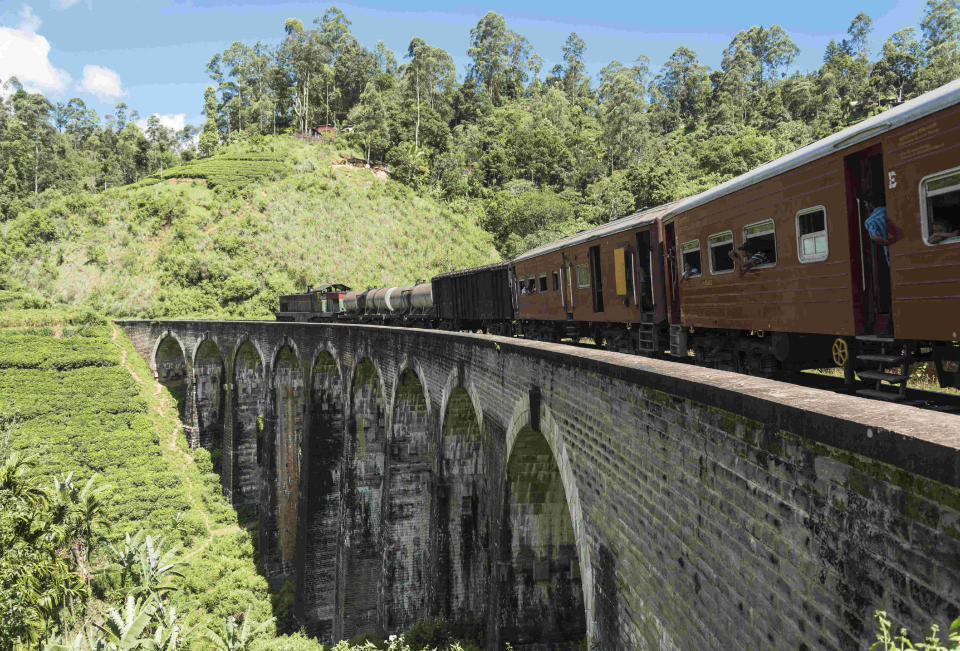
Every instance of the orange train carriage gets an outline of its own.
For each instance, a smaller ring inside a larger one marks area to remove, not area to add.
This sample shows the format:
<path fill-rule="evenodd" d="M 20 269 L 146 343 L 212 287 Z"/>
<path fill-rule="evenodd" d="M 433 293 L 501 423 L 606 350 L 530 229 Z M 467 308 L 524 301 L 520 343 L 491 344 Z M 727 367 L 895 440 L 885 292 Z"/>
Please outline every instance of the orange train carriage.
<path fill-rule="evenodd" d="M 619 220 L 527 253 L 514 260 L 517 319 L 525 334 L 544 339 L 591 336 L 613 348 L 656 354 L 669 346 L 672 355 L 685 358 L 691 349 L 697 363 L 757 374 L 769 374 L 836 363 L 874 385 L 862 393 L 896 399 L 904 394 L 910 361 L 935 359 L 941 385 L 960 386 L 960 350 L 957 346 L 960 318 L 960 80 L 926 94 L 693 197 Z M 873 240 L 867 227 L 866 198 L 886 209 L 889 245 Z M 760 252 L 753 265 L 740 265 L 731 251 L 743 258 Z"/>

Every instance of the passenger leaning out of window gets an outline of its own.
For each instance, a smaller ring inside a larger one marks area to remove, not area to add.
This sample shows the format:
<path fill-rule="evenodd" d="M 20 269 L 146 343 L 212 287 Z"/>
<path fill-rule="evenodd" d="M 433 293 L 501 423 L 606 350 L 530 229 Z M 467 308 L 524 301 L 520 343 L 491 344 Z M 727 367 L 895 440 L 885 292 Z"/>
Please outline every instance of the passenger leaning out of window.
<path fill-rule="evenodd" d="M 945 220 L 939 219 L 933 222 L 932 227 L 932 232 L 929 237 L 928 240 L 930 244 L 935 244 L 947 239 L 960 236 L 960 228 L 952 228 L 949 222 Z"/>
<path fill-rule="evenodd" d="M 893 223 L 887 220 L 887 214 L 882 195 L 870 192 L 863 192 L 860 197 L 864 209 L 863 212 L 868 215 L 863 225 L 870 235 L 871 241 L 882 244 L 885 258 L 888 265 L 890 261 L 888 246 L 903 238 L 903 232 Z"/>
<path fill-rule="evenodd" d="M 694 267 L 689 263 L 684 263 L 684 267 L 682 275 L 682 279 L 685 280 L 689 279 L 691 277 L 699 275 L 699 270 L 695 267 Z"/>
<path fill-rule="evenodd" d="M 728 254 L 738 268 L 740 276 L 755 268 L 768 262 L 768 256 L 764 251 L 751 247 L 749 241 L 737 248 L 739 252 L 731 250 Z"/>

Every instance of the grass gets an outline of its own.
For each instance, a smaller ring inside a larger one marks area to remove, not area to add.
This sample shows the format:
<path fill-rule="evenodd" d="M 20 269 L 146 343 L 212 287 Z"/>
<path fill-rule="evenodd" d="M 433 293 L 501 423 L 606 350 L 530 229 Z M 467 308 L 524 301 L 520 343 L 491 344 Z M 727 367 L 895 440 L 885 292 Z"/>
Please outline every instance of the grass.
<path fill-rule="evenodd" d="M 907 381 L 907 388 L 932 392 L 937 392 L 955 395 L 960 395 L 960 390 L 950 387 L 940 387 L 931 361 L 911 365 L 911 372 L 910 377 Z M 831 368 L 805 370 L 804 373 L 820 375 L 842 379 L 844 375 L 843 369 L 838 367 L 829 367 Z M 899 369 L 891 369 L 895 370 L 899 373 Z"/>
<path fill-rule="evenodd" d="M 343 282 L 354 287 L 409 284 L 444 271 L 492 262 L 498 258 L 489 234 L 480 228 L 476 213 L 463 213 L 396 182 L 376 177 L 370 170 L 342 165 L 343 156 L 356 154 L 334 142 L 312 143 L 281 137 L 276 155 L 257 143 L 233 146 L 217 156 L 166 170 L 164 183 L 154 179 L 101 193 L 64 196 L 45 192 L 38 207 L 0 226 L 9 272 L 0 282 L 24 287 L 50 301 L 86 307 L 111 316 L 241 318 L 271 318 L 280 294 L 301 291 L 308 283 Z"/>
<path fill-rule="evenodd" d="M 20 449 L 34 456 L 38 476 L 63 475 L 73 470 L 75 482 L 82 483 L 93 474 L 110 487 L 100 535 L 113 544 L 141 529 L 183 546 L 183 557 L 189 559 L 178 598 L 178 611 L 189 614 L 190 624 L 217 626 L 228 616 L 242 613 L 249 606 L 260 621 L 273 615 L 266 582 L 257 572 L 251 535 L 238 526 L 236 514 L 220 493 L 220 484 L 206 450 L 188 450 L 172 395 L 153 381 L 149 370 L 124 334 L 99 317 L 72 307 L 33 308 L 17 319 L 18 301 L 13 293 L 0 292 L 0 414 L 0 452 Z M 101 617 L 106 603 L 117 603 L 109 571 L 98 583 L 87 621 Z M 106 543 L 94 547 L 94 566 L 105 571 L 109 566 Z"/>

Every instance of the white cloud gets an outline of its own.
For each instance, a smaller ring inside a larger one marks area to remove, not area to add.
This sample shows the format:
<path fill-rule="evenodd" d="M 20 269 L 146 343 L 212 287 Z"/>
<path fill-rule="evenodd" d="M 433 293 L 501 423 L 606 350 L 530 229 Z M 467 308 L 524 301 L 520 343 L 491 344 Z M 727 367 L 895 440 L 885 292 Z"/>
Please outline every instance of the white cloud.
<path fill-rule="evenodd" d="M 65 9 L 70 7 L 80 2 L 82 0 L 58 0 L 58 4 L 61 9 Z"/>
<path fill-rule="evenodd" d="M 21 20 L 18 25 L 18 29 L 30 32 L 36 32 L 39 28 L 41 24 L 41 19 L 33 13 L 32 8 L 28 5 L 24 4 L 19 14 Z"/>
<path fill-rule="evenodd" d="M 161 114 L 155 113 L 158 117 L 161 125 L 166 127 L 171 130 L 176 131 L 182 130 L 186 123 L 186 117 L 185 113 L 167 114 Z M 147 128 L 147 119 L 140 119 L 135 123 L 141 130 L 145 132 Z"/>
<path fill-rule="evenodd" d="M 96 65 L 86 65 L 83 69 L 83 77 L 77 85 L 77 90 L 91 94 L 104 103 L 114 100 L 126 94 L 126 92 L 122 87 L 121 81 L 117 73 L 111 69 Z"/>
<path fill-rule="evenodd" d="M 14 75 L 27 90 L 48 92 L 65 90 L 70 81 L 70 75 L 65 71 L 54 66 L 49 60 L 50 46 L 48 40 L 36 32 L 41 22 L 28 5 L 24 5 L 19 15 L 20 21 L 16 27 L 0 26 L 0 80 L 7 80 Z"/>

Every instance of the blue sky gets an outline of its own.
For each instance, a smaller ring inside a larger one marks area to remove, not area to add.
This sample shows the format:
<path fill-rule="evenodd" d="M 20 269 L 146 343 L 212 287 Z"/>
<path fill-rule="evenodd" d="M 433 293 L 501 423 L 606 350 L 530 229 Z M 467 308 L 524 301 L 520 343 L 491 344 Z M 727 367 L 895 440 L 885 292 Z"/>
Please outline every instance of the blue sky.
<path fill-rule="evenodd" d="M 328 6 L 327 2 L 256 2 L 252 0 L 167 0 L 152 2 L 141 0 L 0 0 L 0 81 L 13 73 L 56 100 L 79 96 L 101 113 L 108 112 L 117 101 L 124 101 L 143 116 L 159 112 L 171 125 L 201 122 L 202 91 L 209 81 L 204 68 L 211 56 L 236 41 L 277 43 L 281 40 L 285 18 L 297 17 L 307 25 Z M 461 76 L 466 68 L 469 30 L 487 10 L 503 14 L 510 28 L 527 37 L 549 70 L 560 59 L 560 49 L 569 32 L 575 31 L 585 40 L 588 71 L 594 75 L 614 58 L 626 63 L 642 53 L 650 58 L 654 72 L 680 44 L 695 50 L 702 63 L 718 68 L 722 51 L 736 33 L 753 25 L 781 24 L 801 50 L 794 67 L 803 71 L 818 67 L 827 42 L 844 37 L 847 26 L 858 11 L 865 11 L 875 20 L 871 44 L 874 53 L 894 30 L 919 25 L 925 0 L 877 0 L 854 2 L 835 0 L 719 2 L 715 1 L 601 3 L 566 0 L 456 4 L 434 0 L 366 0 L 362 2 L 336 4 L 353 23 L 352 31 L 362 44 L 371 48 L 381 39 L 400 56 L 414 35 L 450 52 Z"/>

